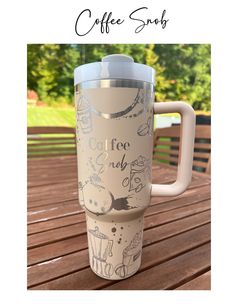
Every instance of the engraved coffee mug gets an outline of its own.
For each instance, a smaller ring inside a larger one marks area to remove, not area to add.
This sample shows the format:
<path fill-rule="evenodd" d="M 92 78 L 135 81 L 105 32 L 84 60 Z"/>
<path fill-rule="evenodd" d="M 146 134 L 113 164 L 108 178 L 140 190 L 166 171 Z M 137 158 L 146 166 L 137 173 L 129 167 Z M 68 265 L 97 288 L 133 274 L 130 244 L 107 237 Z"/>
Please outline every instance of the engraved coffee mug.
<path fill-rule="evenodd" d="M 176 196 L 185 191 L 191 180 L 195 125 L 195 115 L 192 107 L 182 102 L 154 103 L 154 84 L 155 72 L 150 66 L 134 63 L 133 58 L 123 55 L 110 55 L 103 58 L 102 61 L 83 65 L 75 69 L 75 80 L 76 128 L 77 144 L 79 201 L 85 211 L 86 217 L 90 265 L 92 270 L 99 276 L 106 279 L 115 280 L 125 279 L 138 271 L 141 263 L 141 257 L 143 233 L 143 215 L 150 202 L 151 196 Z M 181 150 L 176 181 L 170 185 L 151 184 L 151 176 L 153 145 L 153 118 L 155 113 L 172 113 L 179 112 L 182 118 L 181 139 Z"/>

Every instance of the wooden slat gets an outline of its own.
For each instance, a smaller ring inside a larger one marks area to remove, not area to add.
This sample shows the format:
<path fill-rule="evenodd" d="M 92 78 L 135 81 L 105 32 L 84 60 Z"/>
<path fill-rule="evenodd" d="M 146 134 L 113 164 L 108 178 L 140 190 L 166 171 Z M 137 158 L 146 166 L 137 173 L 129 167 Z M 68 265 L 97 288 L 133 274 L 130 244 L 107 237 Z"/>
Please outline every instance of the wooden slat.
<path fill-rule="evenodd" d="M 65 200 L 76 198 L 77 200 L 78 190 L 78 186 L 77 182 L 71 181 L 73 182 L 66 182 L 65 184 L 59 185 L 52 185 L 40 186 L 36 188 L 32 187 L 28 189 L 28 208 L 36 206 L 30 204 L 35 201 L 39 202 L 43 201 L 48 200 L 47 204 L 51 204 Z M 59 170 L 58 173 L 59 175 Z"/>
<path fill-rule="evenodd" d="M 170 155 L 174 155 L 178 156 L 179 155 L 179 151 L 177 150 L 168 149 L 158 148 L 154 148 L 153 151 L 153 153 L 162 153 Z M 194 158 L 201 158 L 208 159 L 209 157 L 209 153 L 203 152 L 194 152 Z"/>
<path fill-rule="evenodd" d="M 207 168 L 207 163 L 205 162 L 193 160 L 193 165 L 199 167 L 203 168 Z"/>
<path fill-rule="evenodd" d="M 51 152 L 58 152 L 62 151 L 60 152 L 72 151 L 76 151 L 75 146 L 73 147 L 69 147 L 59 146 L 57 147 L 50 147 L 48 148 L 49 147 L 38 148 L 37 146 L 35 150 L 33 147 L 28 148 L 28 153 L 29 153 L 33 154 L 31 153 L 44 152 L 46 153 Z"/>
<path fill-rule="evenodd" d="M 168 155 L 162 155 L 154 154 L 153 157 L 153 159 L 163 160 L 167 160 L 167 161 L 176 163 L 177 165 L 178 159 L 177 157 L 172 157 Z"/>
<path fill-rule="evenodd" d="M 57 200 L 52 192 L 53 200 L 55 197 L 55 201 L 51 202 L 49 197 L 46 205 L 45 202 L 46 197 L 42 201 L 38 200 L 33 203 L 37 205 L 35 205 L 29 209 L 28 214 L 28 223 L 31 224 L 41 223 L 47 226 L 47 222 L 54 219 L 64 217 L 70 215 L 77 214 L 82 212 L 81 208 L 79 204 L 78 199 L 74 200 L 69 200 L 70 196 L 67 197 L 62 191 L 61 195 L 59 194 Z M 180 206 L 185 206 L 191 203 L 194 203 L 198 201 L 208 199 L 210 196 L 210 186 L 202 187 L 203 185 L 200 179 L 195 182 L 189 190 L 180 195 L 176 198 L 172 197 L 152 197 L 150 205 L 145 214 L 147 215 L 150 212 L 161 212 L 164 210 L 168 210 L 176 208 Z M 197 186 L 201 187 L 199 192 Z M 53 185 L 56 187 L 58 185 Z M 77 194 L 75 191 L 75 196 Z M 76 223 L 76 220 L 73 222 Z"/>
<path fill-rule="evenodd" d="M 34 224 L 34 227 L 36 223 L 41 223 L 45 225 L 46 226 L 49 221 L 55 219 L 64 218 L 70 215 L 73 215 L 83 213 L 83 212 L 79 206 L 77 201 L 67 201 L 66 203 L 68 204 L 64 204 L 60 206 L 56 205 L 57 206 L 51 206 L 49 209 L 48 207 L 39 211 L 29 211 L 28 214 L 28 225 Z M 78 220 L 76 217 L 76 221 Z"/>
<path fill-rule="evenodd" d="M 28 245 L 27 243 L 28 249 L 29 249 L 55 242 L 59 240 L 61 240 L 66 239 L 66 238 L 80 235 L 86 233 L 86 227 L 85 218 L 84 216 L 84 221 L 82 222 L 71 225 L 48 231 L 44 232 L 41 232 L 34 235 L 29 235 L 28 238 Z"/>
<path fill-rule="evenodd" d="M 67 127 L 61 127 L 45 126 L 47 127 L 41 126 L 37 126 L 39 127 L 28 127 L 27 129 L 27 133 L 31 135 L 38 134 L 61 134 L 74 133 L 75 135 L 75 128 Z"/>
<path fill-rule="evenodd" d="M 32 229 L 36 232 L 44 231 L 52 228 L 51 220 L 59 219 L 62 217 L 60 224 L 63 220 L 65 224 L 60 226 L 65 226 L 69 224 L 77 224 L 79 217 L 74 217 L 73 223 L 68 216 L 83 213 L 77 201 L 69 201 L 64 205 L 56 205 L 56 207 L 47 208 L 38 212 L 37 210 L 28 212 L 28 232 L 32 234 Z M 151 215 L 159 213 L 168 211 L 193 204 L 210 198 L 210 187 L 203 187 L 199 193 L 197 189 L 188 190 L 187 192 L 176 198 L 153 198 L 151 204 L 145 213 L 145 216 Z M 58 225 L 53 228 L 59 227 L 57 221 L 54 222 Z M 33 228 L 31 227 L 33 223 Z"/>
<path fill-rule="evenodd" d="M 176 148 L 180 146 L 180 143 L 178 142 L 170 141 L 166 141 L 158 140 L 155 142 L 155 146 L 165 146 L 176 147 Z M 195 142 L 194 144 L 194 148 L 199 149 L 201 149 L 210 150 L 211 146 L 211 144 L 209 143 Z"/>
<path fill-rule="evenodd" d="M 51 158 L 40 160 L 34 160 L 28 159 L 28 168 L 35 168 L 41 169 L 45 168 L 46 169 L 56 167 L 65 167 L 69 164 L 74 165 L 74 162 L 76 167 L 77 162 L 77 158 L 73 156 L 63 156 L 61 157 L 56 157 L 52 159 Z"/>
<path fill-rule="evenodd" d="M 38 158 L 48 156 L 48 157 L 60 155 L 67 155 L 76 154 L 76 148 L 75 129 L 67 127 L 28 127 L 28 147 L 27 151 L 28 157 L 33 158 Z M 50 134 L 50 135 L 54 134 L 54 139 L 52 135 L 48 137 L 42 135 L 42 134 L 46 135 Z M 73 137 L 68 137 L 70 133 Z M 63 134 L 67 135 L 64 137 L 61 135 Z M 59 133 L 60 137 L 56 137 Z M 44 139 L 42 142 L 42 137 Z"/>
<path fill-rule="evenodd" d="M 86 228 L 85 217 L 83 222 L 72 225 L 44 232 L 37 233 L 37 234 L 28 236 L 28 249 L 32 248 L 65 239 L 66 238 L 75 236 L 83 234 L 86 232 Z M 191 205 L 175 209 L 165 212 L 150 215 L 145 217 L 145 221 L 144 226 L 146 230 L 154 226 L 159 225 L 177 220 L 177 219 L 181 218 L 200 212 L 210 209 L 210 201 L 202 201 Z"/>
<path fill-rule="evenodd" d="M 196 125 L 195 132 L 195 138 L 206 139 L 210 139 L 211 137 L 211 126 L 209 125 Z"/>
<path fill-rule="evenodd" d="M 210 210 L 192 215 L 160 226 L 154 227 L 151 229 L 145 230 L 144 235 L 144 244 L 148 245 L 153 243 L 156 240 L 160 241 L 180 233 L 187 231 L 191 229 L 205 224 L 210 222 Z M 70 253 L 85 249 L 87 248 L 87 237 L 85 232 L 85 234 L 73 237 L 53 243 L 31 249 L 28 252 L 28 265 L 44 262 Z"/>
<path fill-rule="evenodd" d="M 76 152 L 62 153 L 56 152 L 56 153 L 40 154 L 29 154 L 28 157 L 31 158 L 39 158 L 52 157 L 66 155 L 66 156 L 69 155 L 76 155 Z"/>
<path fill-rule="evenodd" d="M 63 205 L 67 205 L 67 201 L 73 201 L 73 203 L 78 203 L 78 194 L 77 183 L 65 183 L 71 188 L 67 189 L 63 188 L 61 191 L 59 188 L 60 186 L 63 187 L 63 185 L 57 184 L 54 185 L 56 189 L 59 189 L 59 192 L 57 193 L 54 191 L 52 186 L 50 186 L 51 192 L 43 192 L 41 197 L 37 194 L 32 193 L 32 191 L 28 191 L 28 209 L 32 211 L 35 210 L 36 207 L 40 207 L 40 210 L 44 210 L 43 206 L 48 205 L 50 206 L 61 202 L 65 204 Z M 39 186 L 37 191 L 44 190 L 44 188 L 48 189 L 48 186 Z M 29 188 L 29 190 L 37 190 L 34 188 Z"/>
<path fill-rule="evenodd" d="M 209 152 L 211 148 L 211 144 L 209 143 L 203 143 L 195 142 L 194 145 L 194 149 L 200 149 L 209 150 Z"/>
<path fill-rule="evenodd" d="M 180 147 L 181 143 L 174 140 L 179 140 L 180 132 L 181 131 L 180 126 L 173 126 L 168 128 L 156 129 L 155 132 L 154 137 L 153 160 L 162 160 L 167 162 L 171 164 L 178 164 L 178 159 L 175 160 L 173 156 L 178 156 L 180 153 L 180 151 L 172 149 L 167 149 L 168 146 L 169 148 L 176 147 Z M 202 169 L 203 172 L 210 173 L 210 152 L 211 146 L 210 142 L 211 134 L 211 127 L 203 125 L 196 125 L 195 135 L 194 158 L 193 169 L 198 170 Z M 204 162 L 200 159 L 205 159 L 205 162 Z"/>
<path fill-rule="evenodd" d="M 177 255 L 180 253 L 200 245 L 205 242 L 209 241 L 210 237 L 209 231 L 210 231 L 208 224 L 195 228 L 170 238 L 160 241 L 155 237 L 150 239 L 149 239 L 148 235 L 148 231 L 147 230 L 144 236 L 144 246 L 143 253 L 141 270 L 142 270 L 150 266 L 149 264 L 156 264 L 156 260 L 152 253 L 153 252 L 157 253 L 161 251 L 161 260 L 159 261 L 159 254 L 158 257 L 158 263 L 164 259 Z M 60 258 L 56 258 L 52 260 L 45 264 L 45 263 L 38 264 L 29 268 L 28 277 L 28 285 L 30 286 L 42 283 L 60 276 L 71 272 L 76 271 L 89 266 L 88 255 L 87 250 L 83 250 L 78 252 L 67 255 Z M 173 246 L 176 242 L 180 244 L 181 241 L 184 245 L 180 247 L 179 245 L 177 247 Z M 147 244 L 152 246 L 145 248 Z M 191 238 L 193 238 L 193 242 L 191 242 Z M 152 242 L 151 243 L 147 240 L 148 239 Z"/>
<path fill-rule="evenodd" d="M 77 236 L 73 237 L 72 237 L 52 243 L 42 246 L 33 248 L 33 249 L 28 250 L 28 265 L 30 266 L 39 263 L 45 262 L 51 259 L 56 258 L 87 248 L 87 238 L 86 234 L 85 234 Z"/>
<path fill-rule="evenodd" d="M 43 178 L 43 176 L 39 176 L 41 177 L 37 180 L 36 177 L 33 181 L 32 178 L 28 179 L 28 186 L 31 187 L 36 187 L 46 185 L 52 184 L 51 185 L 57 184 L 61 184 L 65 183 L 69 181 L 76 181 L 77 183 L 77 177 L 76 173 L 70 173 L 68 172 L 67 174 L 60 177 L 55 175 L 50 175 L 46 177 L 48 178 Z M 42 158 L 43 160 L 43 157 Z"/>
<path fill-rule="evenodd" d="M 178 160 L 177 158 L 166 155 L 153 155 L 153 160 L 165 160 L 170 162 L 171 163 L 175 163 L 176 166 L 178 164 Z M 193 166 L 198 166 L 196 167 L 205 168 L 206 170 L 207 166 L 207 163 L 205 162 L 193 160 Z"/>
<path fill-rule="evenodd" d="M 31 183 L 34 182 L 38 183 L 42 181 L 46 181 L 46 179 L 47 179 L 49 183 L 54 184 L 56 179 L 58 179 L 58 182 L 61 178 L 61 184 L 63 179 L 64 182 L 64 179 L 70 177 L 70 176 L 75 180 L 77 180 L 77 171 L 73 170 L 70 170 L 70 168 L 66 169 L 66 168 L 62 171 L 61 172 L 61 176 L 58 176 L 57 172 L 54 170 L 48 170 L 46 173 L 45 171 L 39 172 L 41 171 L 35 172 L 37 174 L 29 174 L 28 177 L 28 186 L 31 186 Z"/>
<path fill-rule="evenodd" d="M 200 158 L 208 160 L 209 156 L 210 158 L 210 153 L 202 152 L 194 152 L 194 158 Z"/>
<path fill-rule="evenodd" d="M 29 173 L 29 220 L 31 224 L 28 225 L 29 240 L 28 261 L 28 283 L 31 289 L 86 289 L 88 285 L 90 289 L 101 289 L 106 288 L 113 289 L 112 284 L 116 285 L 115 281 L 104 280 L 95 275 L 89 267 L 88 258 L 86 229 L 84 213 L 77 203 L 77 179 L 76 156 L 40 160 L 30 160 L 28 169 Z M 150 207 L 145 212 L 143 251 L 142 263 L 139 273 L 120 283 L 127 284 L 119 289 L 139 289 L 137 285 L 130 283 L 132 288 L 128 287 L 129 281 L 137 276 L 148 277 L 158 284 L 158 276 L 153 273 L 160 273 L 159 280 L 164 281 L 164 289 L 175 289 L 192 284 L 191 288 L 196 289 L 201 277 L 210 268 L 210 249 L 205 251 L 201 259 L 204 266 L 199 262 L 198 255 L 202 254 L 197 251 L 210 241 L 210 230 L 209 226 L 210 218 L 210 178 L 200 173 L 195 173 L 188 191 L 176 198 L 164 197 L 152 198 Z M 176 169 L 165 165 L 157 165 L 153 170 L 153 182 L 171 183 L 176 178 Z M 161 289 L 161 286 L 143 286 L 143 289 Z M 191 253 L 191 259 L 184 256 Z M 175 264 L 175 272 L 170 270 Z M 208 264 L 204 263 L 207 258 Z"/>
<path fill-rule="evenodd" d="M 28 187 L 32 187 L 45 185 L 52 184 L 60 183 L 60 184 L 68 182 L 77 182 L 77 172 L 73 170 L 74 171 L 67 169 L 69 170 L 64 170 L 63 174 L 57 174 L 53 171 L 41 172 L 35 175 L 28 175 Z"/>
<path fill-rule="evenodd" d="M 209 174 L 211 174 L 211 156 L 210 154 L 208 161 L 208 165 L 206 169 L 206 173 Z"/>
<path fill-rule="evenodd" d="M 160 146 L 158 145 L 163 146 L 179 147 L 180 145 L 180 143 L 179 142 L 171 141 L 164 141 L 160 139 L 158 139 L 155 144 L 155 146 Z"/>
<path fill-rule="evenodd" d="M 175 221 L 181 218 L 181 219 L 190 215 L 205 211 L 210 210 L 210 200 L 206 200 L 206 201 L 195 203 L 196 204 L 186 206 L 171 210 L 167 212 L 159 213 L 151 215 L 145 217 L 145 226 L 143 226 L 147 229 Z"/>
<path fill-rule="evenodd" d="M 199 273 L 209 268 L 210 262 L 210 258 L 208 254 L 210 251 L 210 245 L 206 244 L 188 251 L 186 238 L 188 237 L 192 239 L 192 235 L 187 235 L 183 242 L 179 242 L 179 237 L 174 238 L 174 242 L 164 241 L 162 244 L 158 243 L 143 249 L 142 258 L 142 262 L 140 272 L 133 276 L 125 280 L 120 281 L 117 283 L 100 278 L 93 273 L 89 267 L 85 269 L 59 278 L 37 286 L 31 289 L 72 289 L 76 290 L 97 289 L 126 289 L 130 290 L 137 289 L 169 289 L 180 281 L 184 281 L 191 278 L 192 273 Z M 199 243 L 208 241 L 208 236 L 205 236 L 203 232 L 194 237 L 193 238 L 195 247 Z M 190 249 L 193 244 L 190 241 Z M 182 254 L 183 251 L 187 251 L 186 253 Z M 146 269 L 151 266 L 151 268 Z"/>
<path fill-rule="evenodd" d="M 164 153 L 172 155 L 177 155 L 178 157 L 179 152 L 178 150 L 166 149 L 161 148 L 160 148 L 153 149 L 153 152 L 156 153 Z"/>
<path fill-rule="evenodd" d="M 76 164 L 71 165 L 73 164 L 68 163 L 67 166 L 60 166 L 56 165 L 53 167 L 52 165 L 46 172 L 44 168 L 39 168 L 35 167 L 35 168 L 28 167 L 28 176 L 32 177 L 37 176 L 41 174 L 42 175 L 46 175 L 48 172 L 51 176 L 51 174 L 55 174 L 59 172 L 62 176 L 64 173 L 73 172 L 77 172 Z M 43 160 L 39 160 L 42 162 L 43 162 Z"/>
<path fill-rule="evenodd" d="M 175 289 L 180 290 L 210 290 L 211 288 L 211 271 L 208 271 L 201 275 L 180 286 L 177 288 Z"/>
<path fill-rule="evenodd" d="M 165 199 L 157 198 L 152 198 L 152 203 L 147 209 L 145 212 L 145 216 L 151 215 L 176 209 L 181 208 L 185 206 L 192 205 L 199 202 L 207 200 L 210 198 L 210 187 L 206 186 L 201 188 L 199 192 L 197 188 L 195 189 L 189 190 L 181 195 L 177 197 Z"/>
<path fill-rule="evenodd" d="M 173 126 L 169 127 L 156 129 L 156 136 L 159 137 L 166 137 L 166 138 L 170 137 L 179 138 L 181 125 L 176 125 L 178 126 Z M 211 137 L 211 126 L 209 125 L 196 125 L 195 132 L 195 138 L 208 139 L 212 138 Z"/>
<path fill-rule="evenodd" d="M 28 235 L 32 235 L 36 233 L 44 232 L 50 230 L 56 229 L 57 228 L 69 226 L 77 223 L 85 221 L 85 216 L 82 211 L 81 213 L 76 212 L 76 213 L 65 214 L 65 217 L 62 213 L 61 216 L 56 215 L 56 217 L 43 221 L 31 222 L 33 223 L 28 224 L 27 231 Z M 82 217 L 81 215 L 82 212 Z"/>
<path fill-rule="evenodd" d="M 176 138 L 178 137 L 179 139 L 180 130 L 181 126 L 180 125 L 176 125 L 178 126 L 168 127 L 156 129 L 156 136 L 159 137 L 167 137 L 165 138 L 172 137 Z"/>
<path fill-rule="evenodd" d="M 192 279 L 193 276 L 199 275 L 204 272 L 210 268 L 210 244 L 205 244 L 193 250 L 187 252 L 179 256 L 164 263 L 151 268 L 132 277 L 124 281 L 119 281 L 118 283 L 114 284 L 106 289 L 118 290 L 125 289 L 151 290 L 158 289 L 165 290 L 174 289 L 176 285 L 182 282 Z"/>

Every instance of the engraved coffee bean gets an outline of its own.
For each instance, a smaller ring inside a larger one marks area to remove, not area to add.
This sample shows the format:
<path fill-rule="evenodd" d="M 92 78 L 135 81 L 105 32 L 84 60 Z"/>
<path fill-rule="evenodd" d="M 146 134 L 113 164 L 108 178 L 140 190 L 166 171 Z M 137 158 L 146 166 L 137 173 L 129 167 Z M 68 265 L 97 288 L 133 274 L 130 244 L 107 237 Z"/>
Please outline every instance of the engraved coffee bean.
<path fill-rule="evenodd" d="M 115 270 L 115 273 L 122 278 L 126 278 L 124 277 L 126 276 L 128 271 L 127 266 L 123 264 L 119 264 L 119 266 L 118 264 Z"/>
<path fill-rule="evenodd" d="M 139 136 L 144 136 L 148 134 L 149 130 L 149 126 L 145 123 L 146 124 L 143 124 L 138 128 L 137 133 Z"/>

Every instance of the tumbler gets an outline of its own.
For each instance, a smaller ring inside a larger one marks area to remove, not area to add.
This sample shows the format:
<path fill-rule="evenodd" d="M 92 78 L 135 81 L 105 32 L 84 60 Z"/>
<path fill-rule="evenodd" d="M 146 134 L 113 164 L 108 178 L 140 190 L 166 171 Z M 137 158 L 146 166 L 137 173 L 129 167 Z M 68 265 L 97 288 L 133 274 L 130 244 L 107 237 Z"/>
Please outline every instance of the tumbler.
<path fill-rule="evenodd" d="M 166 102 L 162 103 L 154 102 L 154 88 L 155 72 L 153 68 L 143 64 L 135 63 L 131 57 L 119 54 L 105 56 L 102 61 L 82 65 L 76 68 L 74 73 L 75 81 L 76 129 L 78 172 L 78 182 L 79 202 L 85 211 L 88 241 L 90 268 L 100 277 L 111 280 L 118 280 L 127 278 L 137 272 L 141 264 L 141 258 L 143 234 L 143 221 L 144 213 L 150 202 L 151 196 L 176 196 L 185 191 L 191 180 L 195 125 L 195 115 L 192 107 L 182 102 Z M 181 139 L 180 156 L 176 181 L 170 185 L 152 184 L 151 178 L 153 147 L 153 126 L 154 114 L 169 113 L 181 113 Z"/>

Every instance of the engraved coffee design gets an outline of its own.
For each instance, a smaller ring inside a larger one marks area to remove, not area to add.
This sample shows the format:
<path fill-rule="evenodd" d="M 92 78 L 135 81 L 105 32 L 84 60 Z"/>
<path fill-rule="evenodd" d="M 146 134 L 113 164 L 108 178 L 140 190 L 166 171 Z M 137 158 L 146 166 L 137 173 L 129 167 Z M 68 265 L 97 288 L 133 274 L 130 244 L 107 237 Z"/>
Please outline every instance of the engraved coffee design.
<path fill-rule="evenodd" d="M 79 200 L 85 211 L 86 216 L 90 263 L 92 270 L 100 277 L 113 280 L 125 279 L 138 271 L 141 263 L 141 254 L 144 212 L 150 203 L 151 194 L 156 195 L 180 194 L 190 180 L 190 176 L 188 168 L 192 167 L 193 124 L 194 120 L 187 107 L 183 107 L 182 103 L 172 103 L 165 106 L 154 104 L 154 87 L 155 71 L 150 67 L 135 63 L 133 59 L 124 55 L 118 54 L 104 57 L 101 62 L 82 66 L 75 69 L 75 91 L 77 118 L 77 153 Z M 151 176 L 153 145 L 153 112 L 167 113 L 168 109 L 172 112 L 182 111 L 182 115 L 191 119 L 181 121 L 189 127 L 190 135 L 187 142 L 183 140 L 182 152 L 184 162 L 179 162 L 179 168 L 184 163 L 184 171 L 180 170 L 173 187 L 169 185 L 151 184 Z M 185 180 L 181 175 L 186 172 Z M 187 155 L 183 147 L 187 148 Z"/>
<path fill-rule="evenodd" d="M 129 276 L 136 271 L 137 265 L 136 267 L 136 262 L 141 256 L 142 246 L 142 231 L 138 232 L 140 233 L 136 233 L 134 237 L 129 244 L 123 251 L 123 255 L 122 264 L 117 265 L 115 268 L 115 273 L 122 278 Z"/>
<path fill-rule="evenodd" d="M 93 183 L 88 183 L 86 187 L 84 187 L 84 196 L 87 197 L 87 201 L 86 205 L 87 209 L 97 215 L 106 213 L 111 209 L 113 198 L 112 194 L 103 186 Z M 93 193 L 92 197 L 91 197 L 90 193 Z M 99 198 L 102 197 L 102 200 Z"/>
<path fill-rule="evenodd" d="M 129 186 L 129 191 L 135 191 L 136 193 L 141 191 L 149 181 L 151 176 L 151 172 L 150 161 L 143 156 L 140 155 L 139 157 L 130 164 L 130 176 L 125 178 L 121 184 L 125 187 Z"/>
<path fill-rule="evenodd" d="M 92 126 L 91 109 L 90 104 L 88 100 L 84 95 L 80 95 L 80 96 L 77 101 L 77 126 L 78 124 L 80 128 L 83 133 L 86 134 L 90 133 L 92 130 Z"/>
<path fill-rule="evenodd" d="M 142 238 L 142 221 L 138 221 L 143 215 L 139 213 L 135 218 L 135 210 L 143 210 L 148 203 L 151 178 L 151 165 L 150 154 L 152 138 L 151 128 L 152 122 L 149 117 L 153 114 L 149 100 L 145 100 L 146 92 L 140 89 L 133 88 L 129 91 L 131 95 L 126 99 L 126 89 L 117 89 L 121 92 L 125 92 L 125 103 L 113 107 L 109 106 L 106 111 L 102 101 L 109 105 L 109 101 L 105 96 L 105 90 L 98 90 L 96 95 L 91 91 L 81 90 L 77 96 L 77 124 L 79 132 L 80 155 L 78 149 L 79 183 L 79 199 L 87 214 L 87 221 L 90 263 L 92 270 L 102 278 L 120 280 L 128 277 L 137 271 L 141 262 Z M 121 217 L 125 215 L 127 220 L 120 223 L 115 216 Z M 134 123 L 131 129 L 129 124 L 132 120 Z M 142 145 L 137 145 L 140 140 Z M 123 111 L 118 110 L 122 107 Z M 101 222 L 106 219 L 104 224 Z M 99 100 L 100 104 L 95 102 Z"/>
<path fill-rule="evenodd" d="M 98 227 L 94 227 L 96 228 L 93 230 L 89 229 L 88 232 L 89 246 L 90 244 L 91 252 L 92 254 L 90 258 L 91 262 L 91 266 L 94 271 L 99 275 L 103 277 L 109 278 L 113 273 L 114 272 L 113 265 L 109 263 L 106 261 L 108 257 L 112 257 L 112 253 L 113 241 L 109 239 L 106 235 L 100 232 Z"/>

